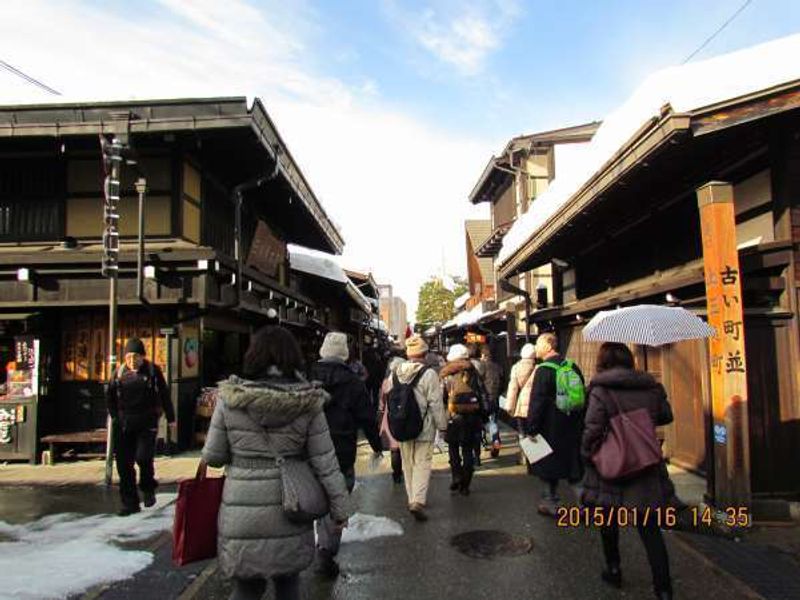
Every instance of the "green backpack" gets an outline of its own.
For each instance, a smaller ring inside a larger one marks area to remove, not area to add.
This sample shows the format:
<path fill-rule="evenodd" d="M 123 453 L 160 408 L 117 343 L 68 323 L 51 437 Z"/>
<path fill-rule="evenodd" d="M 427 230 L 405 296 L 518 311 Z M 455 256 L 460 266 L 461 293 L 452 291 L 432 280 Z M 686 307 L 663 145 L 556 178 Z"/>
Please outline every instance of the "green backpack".
<path fill-rule="evenodd" d="M 586 393 L 584 383 L 575 368 L 573 361 L 569 360 L 565 360 L 560 365 L 556 363 L 546 361 L 541 363 L 541 366 L 545 366 L 552 369 L 556 372 L 556 407 L 561 411 L 567 414 L 583 409 L 585 405 L 585 399 Z"/>

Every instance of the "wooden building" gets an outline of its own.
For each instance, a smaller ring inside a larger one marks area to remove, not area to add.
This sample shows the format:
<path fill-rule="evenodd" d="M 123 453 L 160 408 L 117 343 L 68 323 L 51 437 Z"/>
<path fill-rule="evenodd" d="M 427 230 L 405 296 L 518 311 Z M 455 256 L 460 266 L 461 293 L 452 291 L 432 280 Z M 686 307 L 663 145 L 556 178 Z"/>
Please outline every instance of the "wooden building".
<path fill-rule="evenodd" d="M 546 264 L 553 266 L 555 297 L 552 306 L 536 312 L 533 319 L 540 330 L 554 329 L 562 341 L 562 349 L 591 377 L 598 345 L 584 342 L 580 334 L 583 324 L 597 311 L 635 303 L 670 304 L 685 307 L 704 317 L 708 316 L 701 223 L 696 190 L 711 180 L 732 183 L 736 225 L 726 235 L 736 237 L 743 290 L 743 323 L 732 323 L 730 335 L 744 336 L 747 368 L 747 418 L 743 441 L 749 448 L 749 460 L 716 474 L 714 457 L 726 440 L 716 439 L 712 421 L 710 373 L 721 366 L 710 358 L 706 340 L 674 344 L 661 348 L 636 348 L 640 364 L 664 383 L 673 406 L 676 422 L 664 431 L 667 454 L 672 461 L 707 476 L 712 500 L 716 483 L 744 477 L 755 504 L 800 496 L 800 331 L 800 81 L 791 81 L 680 113 L 666 104 L 659 115 L 650 119 L 516 248 L 510 249 L 499 269 L 499 276 L 508 278 Z"/>
<path fill-rule="evenodd" d="M 502 246 L 504 237 L 518 219 L 534 206 L 537 198 L 548 189 L 551 181 L 556 177 L 558 164 L 562 159 L 562 151 L 568 157 L 568 150 L 583 146 L 590 142 L 599 125 L 598 121 L 586 124 L 512 138 L 498 156 L 492 156 L 470 194 L 469 199 L 472 204 L 485 203 L 490 205 L 490 231 L 483 241 L 473 249 L 475 260 L 495 260 Z M 546 264 L 521 273 L 512 280 L 513 285 L 530 295 L 533 302 L 552 300 L 552 286 L 550 265 Z M 514 328 L 520 333 L 524 332 L 525 303 L 523 297 L 498 287 L 494 289 L 495 299 L 500 306 L 515 316 Z"/>
<path fill-rule="evenodd" d="M 284 321 L 302 326 L 327 325 L 325 307 L 292 286 L 287 251 L 290 242 L 333 253 L 340 253 L 344 242 L 303 176 L 259 99 L 248 107 L 245 97 L 0 107 L 0 361 L 14 362 L 14 342 L 21 336 L 32 336 L 40 350 L 37 388 L 10 444 L 0 445 L 0 458 L 30 458 L 38 439 L 45 434 L 87 430 L 105 425 L 104 383 L 107 379 L 109 281 L 100 274 L 104 171 L 98 135 L 116 136 L 127 141 L 131 151 L 122 169 L 122 191 L 120 203 L 119 344 L 130 335 L 142 336 L 150 355 L 168 374 L 178 415 L 180 446 L 190 445 L 194 405 L 199 389 L 238 369 L 250 332 L 264 322 L 270 308 Z M 133 182 L 141 176 L 146 179 L 143 291 L 137 291 L 137 198 Z M 20 404 L 7 394 L 0 407 Z"/>

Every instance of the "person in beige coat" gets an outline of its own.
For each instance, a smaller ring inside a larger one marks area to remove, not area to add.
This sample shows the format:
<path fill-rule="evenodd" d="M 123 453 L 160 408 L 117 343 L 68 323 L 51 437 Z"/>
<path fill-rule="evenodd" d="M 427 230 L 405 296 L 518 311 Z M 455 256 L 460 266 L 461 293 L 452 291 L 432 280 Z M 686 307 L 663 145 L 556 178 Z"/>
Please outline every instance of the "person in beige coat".
<path fill-rule="evenodd" d="M 441 380 L 434 370 L 426 366 L 425 359 L 428 349 L 426 342 L 419 336 L 413 336 L 406 341 L 406 351 L 408 359 L 397 366 L 395 372 L 399 383 L 409 384 L 422 369 L 427 369 L 418 380 L 414 391 L 423 419 L 423 428 L 419 436 L 413 440 L 399 442 L 405 486 L 408 498 L 409 510 L 417 521 L 427 521 L 427 516 L 424 511 L 431 474 L 434 442 L 437 430 L 443 433 L 447 428 L 447 418 L 443 403 L 443 390 Z"/>
<path fill-rule="evenodd" d="M 513 419 L 527 419 L 532 387 L 532 375 L 535 368 L 535 346 L 529 343 L 524 345 L 521 351 L 521 359 L 512 367 L 507 392 L 507 411 Z"/>
<path fill-rule="evenodd" d="M 513 419 L 520 436 L 524 435 L 523 427 L 528 415 L 532 390 L 533 374 L 535 370 L 535 346 L 529 343 L 524 345 L 521 351 L 521 359 L 512 367 L 506 396 L 507 400 L 507 411 L 509 415 Z M 524 455 L 520 451 L 520 465 L 525 463 Z"/>

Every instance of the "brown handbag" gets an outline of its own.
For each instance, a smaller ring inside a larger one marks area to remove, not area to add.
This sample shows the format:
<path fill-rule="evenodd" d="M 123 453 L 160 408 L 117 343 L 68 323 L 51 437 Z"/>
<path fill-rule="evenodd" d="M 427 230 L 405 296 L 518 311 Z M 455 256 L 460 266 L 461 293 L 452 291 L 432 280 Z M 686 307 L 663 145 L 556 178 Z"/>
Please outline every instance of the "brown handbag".
<path fill-rule="evenodd" d="M 623 412 L 616 398 L 610 394 L 619 412 L 610 418 L 608 430 L 602 443 L 592 457 L 592 461 L 600 476 L 607 480 L 621 480 L 630 478 L 655 465 L 659 464 L 663 459 L 660 445 L 656 436 L 655 428 L 648 410 L 644 408 Z"/>

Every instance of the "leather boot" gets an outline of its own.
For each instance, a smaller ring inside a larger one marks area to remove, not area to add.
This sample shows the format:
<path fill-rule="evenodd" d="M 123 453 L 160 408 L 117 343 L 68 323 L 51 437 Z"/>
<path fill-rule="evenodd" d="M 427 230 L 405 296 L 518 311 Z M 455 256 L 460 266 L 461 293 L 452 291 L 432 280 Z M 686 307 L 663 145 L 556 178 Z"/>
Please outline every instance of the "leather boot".
<path fill-rule="evenodd" d="M 336 579 L 340 573 L 339 565 L 330 551 L 320 547 L 317 552 L 317 564 L 315 570 L 317 574 L 329 579 Z"/>
<path fill-rule="evenodd" d="M 601 573 L 601 579 L 606 583 L 618 589 L 622 587 L 622 574 L 619 565 L 608 565 Z"/>
<path fill-rule="evenodd" d="M 451 483 L 449 487 L 450 491 L 454 492 L 460 489 L 462 483 L 463 477 L 463 473 L 462 466 L 457 466 L 451 465 Z"/>
<path fill-rule="evenodd" d="M 466 472 L 461 482 L 460 488 L 459 490 L 461 495 L 466 496 L 470 495 L 470 487 L 473 476 L 473 472 Z"/>

